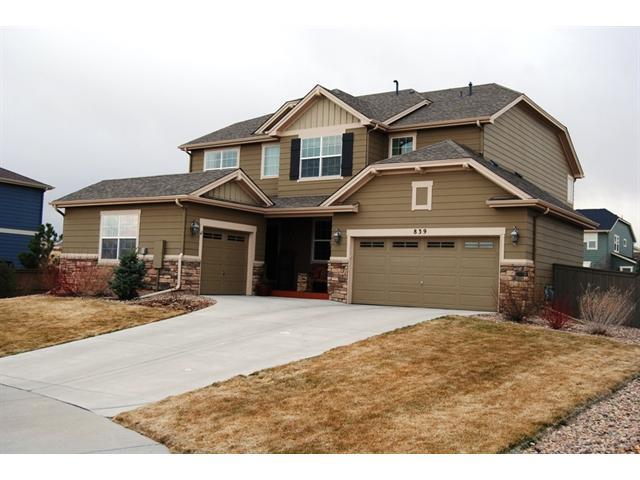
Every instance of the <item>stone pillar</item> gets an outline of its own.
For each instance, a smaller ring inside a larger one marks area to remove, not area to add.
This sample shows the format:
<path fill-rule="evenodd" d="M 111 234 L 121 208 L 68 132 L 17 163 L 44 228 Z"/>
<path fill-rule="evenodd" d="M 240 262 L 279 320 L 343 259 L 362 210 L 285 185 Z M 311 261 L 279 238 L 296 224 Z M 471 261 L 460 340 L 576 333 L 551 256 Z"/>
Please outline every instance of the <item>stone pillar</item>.
<path fill-rule="evenodd" d="M 523 304 L 536 301 L 535 288 L 535 266 L 532 264 L 525 265 L 503 264 L 500 267 L 500 281 L 499 310 L 501 310 L 506 303 L 512 301 L 522 302 Z"/>
<path fill-rule="evenodd" d="M 297 278 L 297 286 L 296 291 L 301 292 L 306 292 L 311 291 L 311 275 L 308 273 L 298 273 Z"/>
<path fill-rule="evenodd" d="M 348 286 L 348 261 L 345 259 L 331 259 L 328 264 L 327 281 L 328 292 L 330 300 L 345 303 L 347 302 Z"/>
<path fill-rule="evenodd" d="M 253 267 L 252 282 L 252 294 L 255 295 L 257 286 L 262 280 L 265 268 L 264 262 L 260 261 L 254 261 Z"/>

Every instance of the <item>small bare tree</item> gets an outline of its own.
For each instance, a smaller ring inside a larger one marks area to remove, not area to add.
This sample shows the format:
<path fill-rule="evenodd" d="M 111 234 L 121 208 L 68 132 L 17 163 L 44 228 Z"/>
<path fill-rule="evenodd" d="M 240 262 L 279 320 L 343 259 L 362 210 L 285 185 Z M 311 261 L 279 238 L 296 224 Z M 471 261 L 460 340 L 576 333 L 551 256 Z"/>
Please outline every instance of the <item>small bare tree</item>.
<path fill-rule="evenodd" d="M 604 335 L 608 334 L 611 327 L 619 326 L 625 324 L 634 311 L 637 302 L 634 288 L 627 291 L 623 291 L 615 287 L 604 290 L 588 285 L 579 300 L 581 318 L 589 333 Z"/>

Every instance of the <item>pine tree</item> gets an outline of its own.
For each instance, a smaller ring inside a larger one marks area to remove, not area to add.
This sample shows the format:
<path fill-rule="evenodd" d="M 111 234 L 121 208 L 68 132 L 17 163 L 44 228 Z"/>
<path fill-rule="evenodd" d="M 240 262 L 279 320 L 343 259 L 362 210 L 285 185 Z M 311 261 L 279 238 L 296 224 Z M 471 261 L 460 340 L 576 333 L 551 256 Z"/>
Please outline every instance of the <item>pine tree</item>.
<path fill-rule="evenodd" d="M 136 249 L 129 251 L 122 255 L 119 265 L 115 270 L 113 278 L 109 283 L 110 287 L 120 300 L 129 300 L 138 296 L 137 290 L 144 286 L 143 282 L 146 272 L 144 261 L 138 258 Z"/>

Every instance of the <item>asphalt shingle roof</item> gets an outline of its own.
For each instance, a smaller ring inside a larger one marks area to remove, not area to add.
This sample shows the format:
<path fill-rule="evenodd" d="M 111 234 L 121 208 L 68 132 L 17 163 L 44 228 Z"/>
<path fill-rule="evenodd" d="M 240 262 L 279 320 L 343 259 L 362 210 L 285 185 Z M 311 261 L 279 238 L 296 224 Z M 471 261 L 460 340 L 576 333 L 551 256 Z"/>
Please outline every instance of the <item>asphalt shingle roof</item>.
<path fill-rule="evenodd" d="M 598 223 L 599 225 L 598 229 L 603 230 L 609 230 L 613 227 L 616 222 L 620 217 L 607 209 L 602 208 L 600 209 L 578 209 L 577 211 L 582 215 Z"/>
<path fill-rule="evenodd" d="M 104 180 L 67 195 L 54 201 L 58 202 L 80 200 L 102 200 L 120 198 L 128 198 L 183 195 L 189 194 L 238 169 L 223 169 L 189 173 L 118 179 Z"/>
<path fill-rule="evenodd" d="M 383 122 L 395 115 L 425 100 L 429 100 L 432 103 L 419 108 L 391 125 L 399 126 L 423 123 L 453 121 L 462 119 L 489 116 L 497 112 L 517 98 L 521 93 L 494 83 L 474 86 L 472 95 L 468 95 L 468 86 L 436 91 L 421 92 L 411 89 L 405 89 L 398 92 L 392 91 L 356 96 L 335 88 L 331 93 L 367 117 L 377 121 Z M 257 128 L 274 114 L 269 114 L 236 123 L 190 141 L 184 145 L 206 143 L 251 137 Z"/>
<path fill-rule="evenodd" d="M 400 155 L 393 156 L 375 163 L 378 164 L 403 163 L 456 159 L 471 158 L 498 175 L 505 180 L 534 198 L 542 200 L 574 213 L 578 213 L 567 204 L 514 172 L 506 169 L 452 140 L 445 140 L 420 149 Z"/>
<path fill-rule="evenodd" d="M 270 199 L 274 202 L 273 208 L 285 208 L 308 207 L 312 207 L 319 206 L 322 202 L 328 198 L 328 196 L 306 196 L 302 197 L 274 197 Z"/>
<path fill-rule="evenodd" d="M 41 189 L 46 190 L 52 189 L 53 187 L 38 181 L 9 170 L 0 167 L 0 183 L 19 184 Z"/>

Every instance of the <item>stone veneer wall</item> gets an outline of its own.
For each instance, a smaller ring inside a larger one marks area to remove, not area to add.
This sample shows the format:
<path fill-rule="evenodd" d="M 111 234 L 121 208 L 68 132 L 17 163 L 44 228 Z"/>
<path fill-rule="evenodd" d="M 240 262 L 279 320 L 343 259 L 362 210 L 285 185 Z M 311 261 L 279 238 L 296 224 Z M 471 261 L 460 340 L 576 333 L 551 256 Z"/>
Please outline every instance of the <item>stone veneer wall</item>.
<path fill-rule="evenodd" d="M 252 282 L 252 294 L 255 295 L 256 293 L 256 288 L 262 279 L 264 272 L 265 267 L 264 262 L 258 261 L 254 261 L 253 269 Z"/>
<path fill-rule="evenodd" d="M 502 310 L 503 305 L 510 300 L 514 300 L 520 302 L 531 302 L 536 301 L 535 288 L 535 265 L 518 265 L 502 264 L 500 267 L 500 275 L 499 279 L 500 283 L 499 310 Z"/>
<path fill-rule="evenodd" d="M 156 269 L 153 265 L 153 255 L 145 255 L 140 257 L 145 261 L 146 273 L 144 280 L 147 287 L 153 290 L 162 290 L 174 288 L 177 282 L 178 262 L 178 255 L 166 256 L 165 257 L 162 269 Z M 192 294 L 199 294 L 200 282 L 200 261 L 199 257 L 184 256 L 182 262 L 181 285 L 180 290 Z M 63 272 L 69 272 L 93 266 L 106 269 L 113 269 L 118 265 L 114 262 L 113 264 L 98 264 L 98 255 L 92 254 L 62 254 L 60 260 L 60 266 Z"/>
<path fill-rule="evenodd" d="M 327 277 L 327 287 L 330 300 L 346 303 L 347 301 L 348 285 L 348 264 L 346 260 L 330 260 L 328 264 Z"/>

